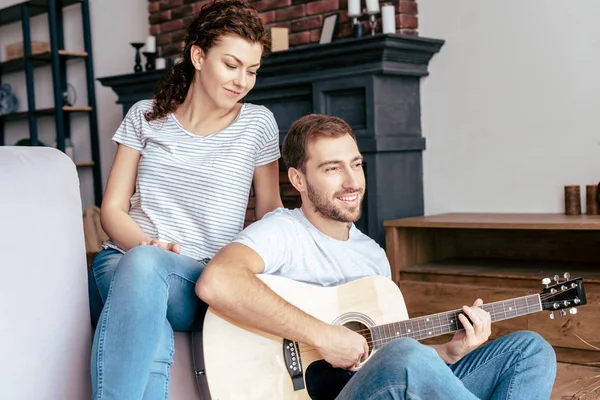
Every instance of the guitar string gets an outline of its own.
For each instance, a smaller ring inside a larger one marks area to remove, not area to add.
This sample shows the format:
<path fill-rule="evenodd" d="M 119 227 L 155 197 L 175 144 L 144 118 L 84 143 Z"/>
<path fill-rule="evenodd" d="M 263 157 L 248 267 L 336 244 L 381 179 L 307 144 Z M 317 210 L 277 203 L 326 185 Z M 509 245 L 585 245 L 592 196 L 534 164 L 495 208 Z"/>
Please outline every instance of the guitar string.
<path fill-rule="evenodd" d="M 438 317 L 438 319 L 442 317 L 448 317 L 453 315 L 456 319 L 461 312 L 461 308 L 457 310 L 450 311 L 434 314 L 427 316 L 431 319 Z M 494 317 L 498 317 L 504 314 L 505 319 L 507 319 L 507 313 L 505 309 L 504 311 L 498 310 L 493 310 L 489 313 Z M 516 309 L 517 308 L 515 312 L 521 311 L 527 307 L 528 313 L 532 312 L 528 309 L 535 306 L 526 304 L 523 306 L 516 305 Z M 497 302 L 484 304 L 482 306 L 496 305 L 500 308 L 500 304 L 506 302 L 504 301 Z M 542 300 L 542 307 L 552 305 L 555 303 L 553 302 L 546 302 Z M 413 320 L 418 324 L 422 320 L 427 317 L 418 317 Z M 354 331 L 360 333 L 365 333 L 371 330 L 371 328 Z M 421 330 L 413 331 L 414 332 L 418 332 L 429 331 L 429 329 L 425 329 Z M 380 327 L 395 324 L 391 323 L 389 324 L 385 324 L 379 325 Z M 554 295 L 550 295 L 545 298 L 556 296 Z M 397 323 L 401 323 L 406 321 L 398 321 Z M 543 311 L 541 310 L 533 310 L 536 311 Z M 515 317 L 519 315 L 515 315 Z"/>
<path fill-rule="evenodd" d="M 435 327 L 432 329 L 423 329 L 419 328 L 401 335 L 400 334 L 373 340 L 367 342 L 368 345 L 375 345 L 390 341 L 396 338 L 421 335 L 425 332 L 431 332 L 435 331 Z M 518 308 L 515 311 L 517 314 L 508 318 L 506 311 L 494 311 L 490 314 L 495 317 L 504 314 L 505 319 L 526 315 L 530 313 L 528 304 L 524 307 Z M 303 352 L 308 352 L 317 350 L 310 346 L 301 344 Z M 355 332 L 360 334 L 362 333 L 371 332 L 372 328 L 368 328 L 355 331 Z M 446 314 L 448 317 L 451 314 L 457 316 L 456 312 L 461 310 L 455 310 L 439 314 L 441 315 Z M 522 310 L 527 308 L 527 313 L 518 316 L 518 310 Z M 434 335 L 437 336 L 458 331 L 463 329 L 457 329 L 447 332 Z M 542 305 L 549 306 L 555 302 L 542 302 Z M 428 337 L 434 337 L 434 336 L 426 335 L 423 337 L 419 337 L 420 340 Z M 379 327 L 388 326 L 395 323 L 379 325 Z M 405 321 L 400 321 L 396 323 L 401 323 Z M 549 297 L 553 297 L 556 295 L 551 295 Z M 493 303 L 487 303 L 488 306 Z M 543 310 L 535 310 L 539 312 Z M 441 329 L 441 326 L 436 327 Z M 432 315 L 438 315 L 437 313 Z M 413 335 L 408 335 L 410 333 Z"/>

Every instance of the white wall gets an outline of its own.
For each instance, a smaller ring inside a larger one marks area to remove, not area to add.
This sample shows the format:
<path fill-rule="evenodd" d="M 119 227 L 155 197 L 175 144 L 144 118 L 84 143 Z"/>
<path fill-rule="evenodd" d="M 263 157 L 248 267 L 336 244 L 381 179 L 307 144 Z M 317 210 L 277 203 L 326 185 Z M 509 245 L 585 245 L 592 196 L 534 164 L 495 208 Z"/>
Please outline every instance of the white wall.
<path fill-rule="evenodd" d="M 90 0 L 90 20 L 92 31 L 92 44 L 95 78 L 133 72 L 135 50 L 128 43 L 136 41 L 145 41 L 148 30 L 148 0 Z M 97 80 L 95 84 L 102 170 L 103 186 L 106 181 L 116 148 L 112 143 L 111 138 L 122 119 L 122 107 L 116 104 L 117 97 L 111 89 L 103 86 Z M 69 50 L 84 50 L 81 20 L 81 6 L 75 5 L 64 9 L 65 48 Z M 87 117 L 83 114 L 72 117 L 72 133 L 76 161 L 86 161 L 91 159 Z M 53 107 L 52 86 L 50 66 L 35 69 L 36 108 Z M 67 80 L 77 88 L 77 99 L 75 105 L 80 106 L 87 105 L 87 99 L 84 62 L 71 60 L 68 64 L 68 73 Z M 20 72 L 2 77 L 3 81 L 11 84 L 20 101 L 20 110 L 27 110 L 27 100 L 24 73 Z M 13 144 L 22 137 L 28 137 L 29 132 L 27 121 L 6 123 L 6 144 Z M 81 192 L 84 207 L 93 204 L 92 169 L 80 169 Z M 0 27 L 0 44 L 4 45 L 23 40 L 20 22 L 6 26 Z M 49 41 L 47 15 L 32 18 L 32 40 Z M 38 119 L 38 129 L 41 140 L 50 146 L 54 141 L 54 120 L 51 116 Z M 19 2 L 14 0 L 0 0 L 0 8 Z"/>
<path fill-rule="evenodd" d="M 443 39 L 447 42 L 430 63 L 430 76 L 422 80 L 422 133 L 427 139 L 427 149 L 424 154 L 425 214 L 448 212 L 564 212 L 563 185 L 580 184 L 584 194 L 586 185 L 600 181 L 600 33 L 600 3 L 596 0 L 581 0 L 574 2 L 535 0 L 515 2 L 464 0 L 419 0 L 419 31 L 421 36 Z M 585 195 L 581 206 L 585 210 Z"/>

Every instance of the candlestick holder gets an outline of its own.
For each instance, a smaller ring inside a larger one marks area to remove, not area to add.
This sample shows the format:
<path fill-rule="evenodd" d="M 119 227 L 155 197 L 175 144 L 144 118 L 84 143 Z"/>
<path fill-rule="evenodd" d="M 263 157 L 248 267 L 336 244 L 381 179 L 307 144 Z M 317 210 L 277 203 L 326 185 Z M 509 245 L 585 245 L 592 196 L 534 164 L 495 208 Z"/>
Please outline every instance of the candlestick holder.
<path fill-rule="evenodd" d="M 363 36 L 364 34 L 364 29 L 362 23 L 361 24 L 358 20 L 359 15 L 355 16 L 350 16 L 352 19 L 353 31 L 353 35 L 355 38 L 359 38 Z"/>
<path fill-rule="evenodd" d="M 132 42 L 134 43 L 130 43 L 136 50 L 134 72 L 138 73 L 143 71 L 143 69 L 141 64 L 141 60 L 140 49 L 146 44 L 142 42 Z"/>
<path fill-rule="evenodd" d="M 146 71 L 150 71 L 155 70 L 155 61 L 157 56 L 157 52 L 143 52 L 143 54 L 146 58 L 146 63 L 145 65 Z"/>
<path fill-rule="evenodd" d="M 364 12 L 369 15 L 369 23 L 371 31 L 371 36 L 375 35 L 375 31 L 377 23 L 377 19 L 376 14 L 377 16 L 378 12 L 371 12 L 367 10 Z"/>

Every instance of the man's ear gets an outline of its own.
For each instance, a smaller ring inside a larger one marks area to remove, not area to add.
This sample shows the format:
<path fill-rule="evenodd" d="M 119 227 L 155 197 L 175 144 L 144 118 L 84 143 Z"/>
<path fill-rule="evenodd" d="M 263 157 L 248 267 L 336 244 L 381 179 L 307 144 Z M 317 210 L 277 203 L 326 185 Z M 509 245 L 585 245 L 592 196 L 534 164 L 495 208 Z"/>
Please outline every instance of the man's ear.
<path fill-rule="evenodd" d="M 190 55 L 192 63 L 197 70 L 201 70 L 205 57 L 204 51 L 198 46 L 197 45 L 193 45 L 190 50 Z"/>
<path fill-rule="evenodd" d="M 288 177 L 290 182 L 298 192 L 302 193 L 302 192 L 306 191 L 306 186 L 304 174 L 299 170 L 295 168 L 289 168 L 288 171 Z"/>

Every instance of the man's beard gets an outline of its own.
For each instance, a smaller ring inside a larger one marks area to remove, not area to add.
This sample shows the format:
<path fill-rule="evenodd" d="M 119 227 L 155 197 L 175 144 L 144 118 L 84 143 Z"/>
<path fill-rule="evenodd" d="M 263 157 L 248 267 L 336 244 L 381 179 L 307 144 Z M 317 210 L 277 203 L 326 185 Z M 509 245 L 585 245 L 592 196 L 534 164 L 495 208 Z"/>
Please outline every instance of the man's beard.
<path fill-rule="evenodd" d="M 351 210 L 345 210 L 335 204 L 335 199 L 328 199 L 326 195 L 322 193 L 317 189 L 307 182 L 307 195 L 312 204 L 314 211 L 332 220 L 346 223 L 358 221 L 361 215 L 362 195 L 365 190 L 361 189 L 354 191 L 344 191 L 335 193 L 334 198 L 340 196 L 357 194 L 359 198 L 359 202 L 355 208 Z"/>

